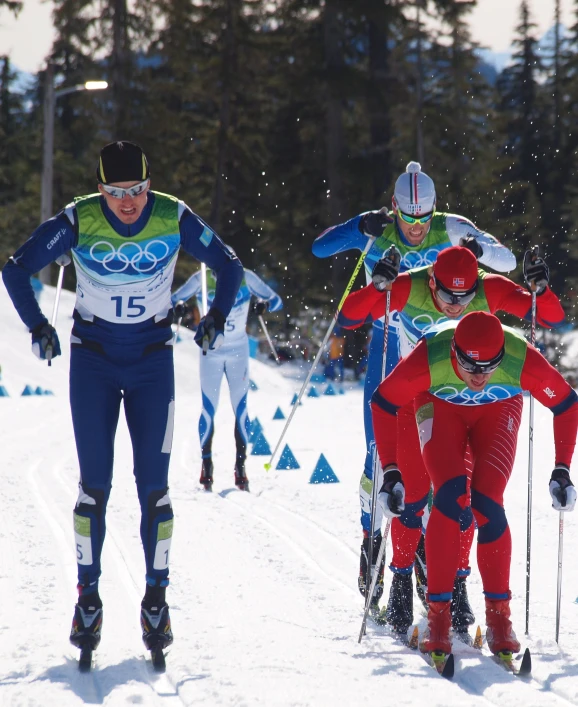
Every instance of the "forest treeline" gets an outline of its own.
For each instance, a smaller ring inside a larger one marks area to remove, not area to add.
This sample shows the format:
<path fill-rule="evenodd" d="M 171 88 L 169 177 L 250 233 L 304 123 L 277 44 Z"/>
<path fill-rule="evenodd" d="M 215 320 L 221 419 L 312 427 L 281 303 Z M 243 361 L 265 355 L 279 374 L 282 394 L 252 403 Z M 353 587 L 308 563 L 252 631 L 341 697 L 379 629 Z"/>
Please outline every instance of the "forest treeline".
<path fill-rule="evenodd" d="M 55 41 L 47 60 L 53 64 L 56 88 L 76 85 L 90 79 L 107 79 L 109 90 L 66 95 L 56 100 L 53 212 L 57 211 L 77 195 L 95 191 L 95 166 L 100 147 L 115 139 L 130 139 L 142 145 L 151 163 L 152 188 L 181 197 L 235 249 L 243 261 L 279 290 L 293 316 L 307 306 L 330 313 L 358 258 L 355 252 L 324 262 L 311 255 L 311 242 L 321 231 L 362 211 L 390 205 L 392 185 L 409 160 L 417 160 L 436 182 L 439 210 L 462 214 L 504 242 L 521 258 L 528 245 L 541 244 L 551 266 L 552 284 L 562 299 L 570 320 L 574 320 L 578 279 L 578 2 L 574 3 L 575 24 L 562 34 L 559 22 L 560 0 L 555 1 L 549 45 L 541 47 L 529 2 L 521 1 L 512 63 L 499 74 L 481 63 L 469 32 L 468 17 L 475 2 L 448 0 L 139 0 L 54 0 Z M 44 71 L 38 72 L 31 87 L 23 91 L 8 57 L 0 58 L 0 258 L 2 263 L 39 223 L 42 161 Z M 175 283 L 181 283 L 197 266 L 185 256 L 179 263 Z M 0 0 L 0 14 L 17 11 L 20 3 Z M 521 282 L 520 267 L 512 276 Z"/>

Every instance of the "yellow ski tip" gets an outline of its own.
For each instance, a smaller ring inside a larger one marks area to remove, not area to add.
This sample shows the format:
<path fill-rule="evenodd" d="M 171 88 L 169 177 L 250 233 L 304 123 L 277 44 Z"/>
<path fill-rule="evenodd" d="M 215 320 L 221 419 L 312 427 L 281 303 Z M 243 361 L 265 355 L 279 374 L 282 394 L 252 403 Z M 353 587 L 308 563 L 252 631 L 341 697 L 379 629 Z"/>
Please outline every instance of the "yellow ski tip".
<path fill-rule="evenodd" d="M 417 649 L 418 647 L 419 635 L 418 626 L 415 626 L 414 628 L 410 639 L 408 645 L 411 649 Z"/>
<path fill-rule="evenodd" d="M 271 464 L 269 463 L 265 463 L 264 466 L 265 470 L 268 471 L 270 470 L 271 466 Z"/>
<path fill-rule="evenodd" d="M 483 644 L 483 640 L 480 626 L 478 625 L 476 630 L 475 639 L 474 637 L 473 647 L 477 649 L 481 649 Z"/>

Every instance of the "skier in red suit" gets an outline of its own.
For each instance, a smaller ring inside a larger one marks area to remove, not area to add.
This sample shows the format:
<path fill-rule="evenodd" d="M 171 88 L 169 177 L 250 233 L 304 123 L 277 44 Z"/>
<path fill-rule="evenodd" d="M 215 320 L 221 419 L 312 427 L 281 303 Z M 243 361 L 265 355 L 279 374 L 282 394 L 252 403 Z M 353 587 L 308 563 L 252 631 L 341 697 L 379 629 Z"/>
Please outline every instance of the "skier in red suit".
<path fill-rule="evenodd" d="M 501 275 L 488 273 L 478 268 L 476 257 L 467 247 L 454 246 L 439 253 L 434 265 L 407 271 L 397 276 L 393 263 L 385 258 L 376 264 L 373 275 L 375 282 L 348 296 L 340 313 L 339 324 L 353 328 L 382 317 L 385 309 L 386 286 L 390 288 L 390 310 L 398 310 L 400 317 L 399 339 L 405 355 L 415 348 L 416 341 L 433 325 L 457 319 L 472 311 L 503 311 L 524 318 L 531 316 L 532 297 L 529 291 Z M 422 532 L 422 518 L 430 490 L 430 479 L 422 459 L 412 403 L 399 410 L 397 417 L 399 467 L 405 483 L 405 510 L 391 525 L 393 555 L 390 567 L 393 577 L 387 606 L 375 620 L 379 623 L 389 623 L 397 633 L 404 635 L 413 622 L 413 596 L 412 573 L 415 558 L 419 597 L 426 603 L 427 578 L 423 570 L 423 542 L 419 545 Z M 453 590 L 451 612 L 453 630 L 466 632 L 475 619 L 467 597 L 466 580 L 470 573 L 469 558 L 475 528 L 469 501 L 459 522 L 462 531 L 460 557 Z M 548 286 L 548 270 L 545 260 L 528 256 L 524 260 L 524 272 L 527 282 L 537 288 L 537 322 L 545 327 L 556 326 L 564 320 L 564 313 L 558 299 Z M 465 461 L 470 473 L 472 463 L 469 448 L 466 448 Z"/>
<path fill-rule="evenodd" d="M 576 502 L 576 492 L 569 475 L 578 425 L 578 395 L 534 347 L 488 312 L 478 311 L 467 314 L 459 323 L 449 322 L 433 327 L 375 391 L 371 403 L 375 437 L 384 476 L 378 500 L 388 517 L 400 516 L 405 506 L 405 489 L 398 462 L 398 427 L 396 417 L 398 410 L 413 400 L 420 443 L 424 461 L 434 489 L 434 501 L 426 535 L 426 552 L 428 560 L 428 627 L 420 644 L 422 652 L 451 652 L 450 630 L 451 626 L 450 603 L 460 552 L 460 522 L 470 487 L 472 507 L 478 529 L 477 558 L 485 595 L 488 646 L 493 653 L 517 652 L 520 648 L 510 621 L 510 586 L 511 537 L 503 505 L 503 495 L 513 467 L 522 409 L 522 391 L 528 391 L 554 413 L 555 465 L 548 485 L 555 510 L 572 511 Z M 464 461 L 465 448 L 469 444 L 473 458 L 473 471 L 469 476 Z"/>

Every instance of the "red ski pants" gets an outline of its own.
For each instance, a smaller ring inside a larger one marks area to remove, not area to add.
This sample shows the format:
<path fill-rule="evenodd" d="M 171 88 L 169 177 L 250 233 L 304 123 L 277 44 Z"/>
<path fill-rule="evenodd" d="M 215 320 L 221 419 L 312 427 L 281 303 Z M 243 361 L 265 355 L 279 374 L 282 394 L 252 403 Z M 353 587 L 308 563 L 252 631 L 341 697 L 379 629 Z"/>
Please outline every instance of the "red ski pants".
<path fill-rule="evenodd" d="M 450 600 L 460 557 L 460 519 L 468 497 L 468 474 L 464 460 L 466 448 L 469 442 L 473 459 L 473 469 L 471 475 L 471 502 L 478 529 L 477 559 L 485 594 L 490 598 L 508 598 L 511 555 L 511 538 L 503 505 L 503 495 L 513 467 L 523 403 L 521 394 L 502 401 L 472 407 L 452 404 L 424 392 L 415 399 L 416 417 L 424 461 L 434 488 L 434 502 L 426 534 L 426 551 L 428 571 L 428 591 L 431 599 L 441 601 Z"/>
<path fill-rule="evenodd" d="M 422 518 L 432 484 L 422 456 L 413 402 L 403 407 L 397 413 L 397 428 L 398 434 L 397 457 L 405 488 L 405 509 L 403 514 L 392 521 L 391 530 L 393 555 L 390 567 L 393 571 L 403 571 L 410 572 L 414 561 L 415 554 L 422 532 Z M 469 574 L 469 558 L 475 530 L 469 499 L 468 487 L 468 500 L 460 521 L 460 553 L 458 565 L 458 574 L 465 576 Z M 468 445 L 464 459 L 469 478 L 471 478 L 472 462 L 470 450 Z"/>

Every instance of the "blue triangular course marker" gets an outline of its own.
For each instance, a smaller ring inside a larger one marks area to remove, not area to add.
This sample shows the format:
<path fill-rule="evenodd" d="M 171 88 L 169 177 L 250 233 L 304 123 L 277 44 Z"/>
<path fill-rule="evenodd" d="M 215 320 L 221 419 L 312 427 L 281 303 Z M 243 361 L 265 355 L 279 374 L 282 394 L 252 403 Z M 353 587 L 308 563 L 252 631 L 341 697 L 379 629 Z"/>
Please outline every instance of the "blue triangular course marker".
<path fill-rule="evenodd" d="M 44 393 L 42 394 L 52 396 L 54 395 L 53 391 L 49 390 L 44 390 Z"/>
<path fill-rule="evenodd" d="M 343 388 L 339 388 L 339 395 L 344 395 L 345 393 L 345 392 Z"/>
<path fill-rule="evenodd" d="M 257 417 L 250 423 L 249 442 L 254 443 L 257 436 L 261 433 L 263 429 L 261 424 Z"/>
<path fill-rule="evenodd" d="M 35 394 L 34 389 L 32 389 L 30 385 L 26 385 L 21 394 L 23 396 L 30 396 Z"/>
<path fill-rule="evenodd" d="M 9 397 L 9 393 L 8 392 L 4 386 L 0 386 L 0 397 Z"/>
<path fill-rule="evenodd" d="M 333 384 L 329 384 L 326 389 L 324 393 L 324 395 L 334 395 L 336 394 L 335 390 L 332 385 Z"/>
<path fill-rule="evenodd" d="M 315 383 L 321 383 L 325 382 L 326 379 L 324 374 L 313 374 L 310 379 L 310 382 Z"/>
<path fill-rule="evenodd" d="M 308 393 L 308 397 L 320 397 L 319 394 L 316 389 L 315 386 L 311 386 L 311 387 Z"/>
<path fill-rule="evenodd" d="M 300 466 L 288 445 L 286 444 L 281 455 L 277 465 L 275 469 L 283 469 L 287 470 L 292 469 L 299 469 Z"/>
<path fill-rule="evenodd" d="M 298 399 L 298 397 L 297 393 L 295 393 L 292 399 L 290 404 L 293 406 L 294 405 L 295 405 Z M 299 405 L 302 405 L 301 401 L 300 403 L 299 401 Z"/>
<path fill-rule="evenodd" d="M 259 432 L 254 441 L 252 450 L 250 455 L 271 455 L 271 450 L 269 445 L 262 432 Z"/>
<path fill-rule="evenodd" d="M 258 390 L 258 386 L 256 384 L 253 380 L 250 380 L 250 389 L 253 390 Z"/>
<path fill-rule="evenodd" d="M 277 407 L 277 408 L 272 419 L 279 420 L 285 419 L 285 416 L 282 411 L 280 407 Z"/>
<path fill-rule="evenodd" d="M 34 391 L 34 393 L 32 394 L 39 395 L 43 395 L 43 390 L 39 385 Z"/>
<path fill-rule="evenodd" d="M 308 483 L 314 484 L 323 483 L 338 483 L 339 481 L 323 454 L 321 454 L 316 466 Z"/>

